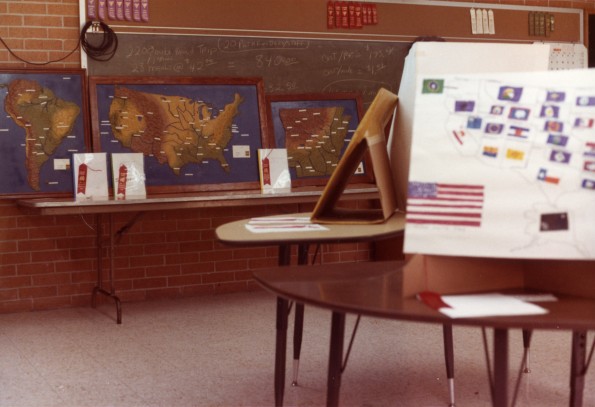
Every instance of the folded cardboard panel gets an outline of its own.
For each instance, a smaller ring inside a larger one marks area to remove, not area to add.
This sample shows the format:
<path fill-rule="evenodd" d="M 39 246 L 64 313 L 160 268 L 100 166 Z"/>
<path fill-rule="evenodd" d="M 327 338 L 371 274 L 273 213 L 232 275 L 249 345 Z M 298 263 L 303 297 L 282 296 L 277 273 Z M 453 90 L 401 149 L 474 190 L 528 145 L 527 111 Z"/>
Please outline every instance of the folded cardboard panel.
<path fill-rule="evenodd" d="M 403 297 L 411 297 L 422 291 L 431 291 L 443 294 L 449 294 L 494 291 L 515 288 L 522 288 L 524 284 L 524 271 L 522 262 L 518 260 L 502 259 L 494 259 L 463 257 L 426 255 L 416 254 L 411 257 L 404 269 L 403 292 Z"/>
<path fill-rule="evenodd" d="M 403 284 L 403 297 L 411 297 L 422 291 L 431 291 L 443 294 L 457 294 L 495 291 L 518 288 L 556 294 L 562 294 L 595 299 L 595 261 L 566 261 L 482 258 L 424 255 L 417 254 L 410 257 L 404 269 Z"/>
<path fill-rule="evenodd" d="M 576 296 L 595 299 L 595 261 L 545 260 L 527 261 L 524 266 L 525 270 L 525 285 L 530 288 L 542 291 Z"/>

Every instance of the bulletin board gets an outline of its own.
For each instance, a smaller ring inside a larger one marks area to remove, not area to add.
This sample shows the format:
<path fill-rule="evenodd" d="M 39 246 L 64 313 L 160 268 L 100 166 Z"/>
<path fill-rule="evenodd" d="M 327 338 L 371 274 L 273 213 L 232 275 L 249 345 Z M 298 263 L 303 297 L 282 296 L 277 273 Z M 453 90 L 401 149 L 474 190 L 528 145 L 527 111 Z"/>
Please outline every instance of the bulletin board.
<path fill-rule="evenodd" d="M 583 11 L 579 9 L 548 7 L 536 7 L 486 3 L 424 0 L 404 0 L 360 1 L 362 5 L 373 4 L 377 11 L 377 23 L 364 26 L 358 29 L 327 28 L 327 0 L 229 0 L 218 2 L 198 3 L 194 0 L 143 0 L 147 6 L 147 23 L 122 18 L 104 21 L 120 32 L 233 35 L 301 38 L 372 39 L 394 41 L 409 41 L 419 36 L 441 36 L 449 40 L 496 41 L 526 41 L 545 40 L 546 36 L 538 37 L 531 35 L 528 22 L 532 13 L 540 12 L 554 17 L 554 26 L 547 32 L 547 41 L 566 42 L 583 42 Z M 496 28 L 494 35 L 487 34 L 473 35 L 471 31 L 470 8 L 493 10 Z M 131 3 L 137 0 L 103 0 L 112 3 Z"/>
<path fill-rule="evenodd" d="M 193 0 L 178 0 L 173 7 L 171 0 L 148 0 L 148 21 L 104 20 L 118 35 L 119 49 L 109 62 L 87 60 L 88 75 L 191 76 L 258 76 L 264 78 L 265 92 L 269 94 L 324 92 L 357 92 L 361 94 L 364 108 L 368 107 L 380 86 L 397 93 L 405 57 L 412 41 L 421 36 L 439 36 L 448 41 L 474 41 L 528 43 L 539 41 L 563 43 L 583 43 L 583 11 L 578 9 L 532 7 L 453 2 L 397 0 L 373 3 L 377 10 L 378 22 L 356 29 L 327 27 L 327 1 L 315 0 L 230 0 L 199 5 Z M 472 34 L 470 12 L 476 6 L 494 12 L 495 34 Z M 547 37 L 530 35 L 528 23 L 530 14 L 538 11 L 555 18 L 554 30 L 549 30 Z"/>

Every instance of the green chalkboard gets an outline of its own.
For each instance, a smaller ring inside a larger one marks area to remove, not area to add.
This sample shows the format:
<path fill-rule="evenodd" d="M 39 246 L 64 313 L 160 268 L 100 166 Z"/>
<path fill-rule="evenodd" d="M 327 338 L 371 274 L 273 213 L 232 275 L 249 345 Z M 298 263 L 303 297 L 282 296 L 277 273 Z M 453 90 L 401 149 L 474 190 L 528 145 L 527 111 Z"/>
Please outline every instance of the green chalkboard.
<path fill-rule="evenodd" d="M 90 76 L 192 76 L 215 77 L 263 77 L 265 86 L 265 92 L 269 94 L 355 92 L 360 93 L 365 107 L 371 102 L 379 88 L 383 87 L 397 93 L 405 56 L 409 46 L 409 42 L 390 42 L 359 40 L 313 39 L 213 36 L 189 35 L 190 36 L 118 33 L 119 46 L 115 56 L 106 63 L 89 59 L 88 70 Z"/>

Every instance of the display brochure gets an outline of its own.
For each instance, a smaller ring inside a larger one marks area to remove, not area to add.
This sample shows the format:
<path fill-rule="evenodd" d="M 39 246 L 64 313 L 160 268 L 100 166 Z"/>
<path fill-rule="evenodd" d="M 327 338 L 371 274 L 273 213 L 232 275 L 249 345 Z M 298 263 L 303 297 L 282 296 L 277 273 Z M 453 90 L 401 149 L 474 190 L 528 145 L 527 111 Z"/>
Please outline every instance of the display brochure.
<path fill-rule="evenodd" d="M 291 192 L 291 179 L 288 164 L 288 160 L 287 149 L 283 148 L 276 148 L 274 149 L 258 149 L 258 157 L 260 181 L 261 189 L 264 194 L 287 193 Z"/>
<path fill-rule="evenodd" d="M 108 187 L 108 178 L 107 157 L 107 153 L 76 153 L 72 155 L 75 198 L 76 201 L 101 200 L 109 200 Z"/>
<path fill-rule="evenodd" d="M 112 153 L 111 156 L 113 182 L 114 196 L 115 200 L 145 199 L 146 195 L 144 163 L 144 157 L 142 153 Z"/>

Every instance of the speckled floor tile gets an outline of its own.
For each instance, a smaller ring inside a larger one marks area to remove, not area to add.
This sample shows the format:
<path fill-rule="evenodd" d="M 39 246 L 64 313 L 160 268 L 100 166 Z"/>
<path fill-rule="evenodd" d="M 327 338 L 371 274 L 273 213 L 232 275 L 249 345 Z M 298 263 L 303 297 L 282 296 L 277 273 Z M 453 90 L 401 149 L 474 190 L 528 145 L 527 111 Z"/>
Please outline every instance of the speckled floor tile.
<path fill-rule="evenodd" d="M 274 406 L 273 387 L 275 332 L 275 298 L 264 291 L 174 300 L 124 304 L 123 325 L 115 324 L 110 306 L 98 309 L 82 308 L 19 314 L 0 315 L 0 407 L 74 406 L 97 407 L 195 407 Z M 441 327 L 437 325 L 363 318 L 342 381 L 340 405 L 358 407 L 445 407 L 448 401 L 448 389 L 445 374 Z M 523 374 L 516 407 L 558 407 L 568 405 L 569 385 L 570 332 L 536 331 L 533 336 L 530 374 Z M 326 399 L 326 370 L 328 359 L 330 312 L 307 306 L 298 387 L 291 386 L 291 327 L 289 331 L 285 401 L 286 406 L 323 406 Z M 487 407 L 491 405 L 481 329 L 454 327 L 457 407 Z M 522 354 L 521 331 L 510 331 L 511 394 Z M 586 377 L 583 406 L 595 405 L 595 375 L 591 370 Z M 347 336 L 351 331 L 356 317 L 347 316 Z"/>

